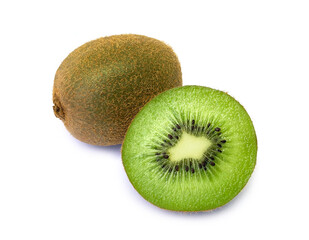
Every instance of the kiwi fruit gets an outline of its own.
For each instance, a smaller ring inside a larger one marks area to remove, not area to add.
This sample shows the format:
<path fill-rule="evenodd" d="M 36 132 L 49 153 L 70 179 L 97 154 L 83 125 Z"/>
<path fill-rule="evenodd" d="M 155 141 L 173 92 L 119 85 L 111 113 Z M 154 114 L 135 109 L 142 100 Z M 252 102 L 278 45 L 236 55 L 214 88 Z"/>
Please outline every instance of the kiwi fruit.
<path fill-rule="evenodd" d="M 96 39 L 81 46 L 68 55 L 59 67 L 55 75 L 53 91 L 54 114 L 62 120 L 65 126 L 72 135 L 83 142 L 95 145 L 112 145 L 121 144 L 128 127 L 134 117 L 143 106 L 155 96 L 164 91 L 182 85 L 182 77 L 180 64 L 176 55 L 170 47 L 161 41 L 141 35 L 123 34 Z"/>
<path fill-rule="evenodd" d="M 145 105 L 132 122 L 126 134 L 122 149 L 122 158 L 124 167 L 130 181 L 136 190 L 147 200 L 160 208 L 177 211 L 205 211 L 217 208 L 229 202 L 241 191 L 248 181 L 255 167 L 257 152 L 257 141 L 254 127 L 250 118 L 243 106 L 227 93 L 209 88 L 198 86 L 185 86 L 172 89 L 160 94 Z"/>

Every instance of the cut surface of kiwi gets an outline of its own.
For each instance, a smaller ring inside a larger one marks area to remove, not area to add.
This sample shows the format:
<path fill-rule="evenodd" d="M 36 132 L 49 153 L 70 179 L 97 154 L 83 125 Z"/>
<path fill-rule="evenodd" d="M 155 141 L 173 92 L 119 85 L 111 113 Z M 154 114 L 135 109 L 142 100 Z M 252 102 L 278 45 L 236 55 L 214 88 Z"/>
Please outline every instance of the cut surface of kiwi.
<path fill-rule="evenodd" d="M 138 192 L 147 200 L 160 208 L 178 211 L 204 211 L 214 209 L 227 203 L 241 191 L 248 181 L 255 167 L 257 152 L 257 143 L 255 131 L 251 120 L 245 109 L 236 100 L 226 93 L 206 87 L 196 86 L 186 86 L 169 90 L 159 95 L 145 105 L 132 122 L 127 132 L 122 148 L 122 158 L 124 167 L 130 181 Z"/>

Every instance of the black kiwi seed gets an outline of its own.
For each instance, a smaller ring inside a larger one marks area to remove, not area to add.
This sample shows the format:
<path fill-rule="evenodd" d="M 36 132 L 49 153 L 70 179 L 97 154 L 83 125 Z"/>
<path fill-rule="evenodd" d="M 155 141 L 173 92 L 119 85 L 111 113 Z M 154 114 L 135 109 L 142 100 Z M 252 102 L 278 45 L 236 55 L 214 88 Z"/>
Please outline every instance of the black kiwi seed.
<path fill-rule="evenodd" d="M 175 171 L 178 171 L 179 170 L 179 166 L 177 164 L 175 167 Z"/>
<path fill-rule="evenodd" d="M 155 155 L 159 155 L 161 154 L 157 152 L 156 154 L 155 152 Z"/>
<path fill-rule="evenodd" d="M 168 159 L 170 157 L 167 155 L 162 156 L 166 159 Z"/>
<path fill-rule="evenodd" d="M 175 126 L 179 129 L 181 129 L 180 125 L 178 124 Z"/>
<path fill-rule="evenodd" d="M 191 168 L 191 172 L 194 173 L 195 172 L 194 168 Z"/>
<path fill-rule="evenodd" d="M 205 167 L 207 163 L 208 162 L 204 161 L 202 163 L 203 167 Z"/>
<path fill-rule="evenodd" d="M 201 163 L 198 164 L 198 165 L 200 169 L 203 167 Z"/>
<path fill-rule="evenodd" d="M 192 120 L 192 125 L 196 124 L 195 123 L 195 120 Z"/>
<path fill-rule="evenodd" d="M 193 125 L 191 128 L 192 132 L 193 131 L 195 127 Z"/>
<path fill-rule="evenodd" d="M 221 129 L 217 127 L 216 129 L 215 127 L 215 131 L 219 132 Z"/>
<path fill-rule="evenodd" d="M 169 134 L 168 135 L 169 139 L 173 139 L 173 136 Z"/>
<path fill-rule="evenodd" d="M 189 167 L 187 166 L 185 166 L 185 171 L 188 172 L 189 171 Z"/>
<path fill-rule="evenodd" d="M 180 138 L 177 136 L 174 137 L 178 140 Z"/>
<path fill-rule="evenodd" d="M 211 166 L 215 166 L 215 163 L 211 161 L 210 164 Z"/>
<path fill-rule="evenodd" d="M 226 143 L 226 140 L 222 140 L 221 143 Z"/>
<path fill-rule="evenodd" d="M 217 144 L 217 146 L 221 148 L 223 146 L 221 144 Z"/>
<path fill-rule="evenodd" d="M 222 150 L 218 149 L 216 150 L 221 153 L 222 153 Z"/>
<path fill-rule="evenodd" d="M 211 124 L 209 123 L 208 122 L 207 128 L 209 128 Z"/>

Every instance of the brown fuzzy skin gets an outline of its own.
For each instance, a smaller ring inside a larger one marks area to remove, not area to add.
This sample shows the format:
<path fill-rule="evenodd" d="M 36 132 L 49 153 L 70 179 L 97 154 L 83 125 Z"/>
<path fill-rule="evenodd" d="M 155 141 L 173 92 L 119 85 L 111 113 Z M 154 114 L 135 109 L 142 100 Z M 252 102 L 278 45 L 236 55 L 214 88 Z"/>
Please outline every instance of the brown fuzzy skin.
<path fill-rule="evenodd" d="M 121 144 L 127 129 L 134 117 L 143 106 L 155 96 L 164 91 L 182 85 L 182 76 L 180 64 L 176 55 L 170 47 L 161 41 L 141 35 L 125 34 L 101 38 L 87 43 L 74 50 L 62 63 L 56 73 L 53 90 L 54 114 L 62 120 L 70 133 L 79 140 L 90 144 L 103 146 Z"/>

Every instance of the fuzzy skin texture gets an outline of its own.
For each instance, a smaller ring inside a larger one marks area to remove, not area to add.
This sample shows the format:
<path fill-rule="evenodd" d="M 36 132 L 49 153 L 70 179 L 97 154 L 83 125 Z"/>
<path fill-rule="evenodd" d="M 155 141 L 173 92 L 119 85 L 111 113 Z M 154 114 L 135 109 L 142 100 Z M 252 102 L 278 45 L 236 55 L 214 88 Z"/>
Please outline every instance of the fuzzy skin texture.
<path fill-rule="evenodd" d="M 141 35 L 125 34 L 101 38 L 89 42 L 74 50 L 62 63 L 56 72 L 53 91 L 54 112 L 56 116 L 62 120 L 70 133 L 79 140 L 94 145 L 112 145 L 121 144 L 128 127 L 134 117 L 145 104 L 158 94 L 167 90 L 182 85 L 182 76 L 180 64 L 176 55 L 170 47 L 161 41 Z"/>

